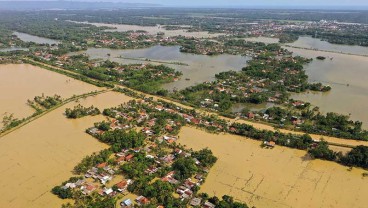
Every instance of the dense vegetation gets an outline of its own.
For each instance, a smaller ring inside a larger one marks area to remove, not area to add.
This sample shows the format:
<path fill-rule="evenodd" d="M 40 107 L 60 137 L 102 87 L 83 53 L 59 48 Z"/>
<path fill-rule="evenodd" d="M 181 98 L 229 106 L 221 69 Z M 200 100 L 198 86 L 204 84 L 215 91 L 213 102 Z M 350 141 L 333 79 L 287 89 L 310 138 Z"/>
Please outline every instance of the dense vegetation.
<path fill-rule="evenodd" d="M 99 109 L 94 107 L 95 106 L 85 107 L 79 104 L 72 109 L 68 108 L 65 110 L 65 114 L 67 118 L 70 118 L 74 119 L 79 118 L 90 115 L 93 116 L 101 114 Z"/>

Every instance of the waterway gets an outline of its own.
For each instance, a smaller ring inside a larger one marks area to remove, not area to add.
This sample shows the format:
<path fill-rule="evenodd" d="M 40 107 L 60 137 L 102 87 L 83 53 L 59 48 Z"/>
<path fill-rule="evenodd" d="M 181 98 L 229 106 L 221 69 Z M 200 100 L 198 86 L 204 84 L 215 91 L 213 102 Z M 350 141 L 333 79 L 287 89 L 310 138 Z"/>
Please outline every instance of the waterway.
<path fill-rule="evenodd" d="M 39 44 L 51 44 L 49 45 L 55 44 L 59 44 L 59 41 L 47 38 L 31 35 L 26 33 L 14 32 L 13 34 L 17 36 L 20 39 L 25 42 L 33 42 Z"/>

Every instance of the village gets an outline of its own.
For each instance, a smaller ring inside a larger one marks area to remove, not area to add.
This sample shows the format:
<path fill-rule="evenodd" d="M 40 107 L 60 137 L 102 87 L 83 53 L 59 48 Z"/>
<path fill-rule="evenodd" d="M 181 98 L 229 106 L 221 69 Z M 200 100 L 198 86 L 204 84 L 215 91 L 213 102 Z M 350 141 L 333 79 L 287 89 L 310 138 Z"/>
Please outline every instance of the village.
<path fill-rule="evenodd" d="M 111 148 L 98 154 L 87 160 L 92 160 L 92 164 L 84 160 L 74 169 L 82 176 L 74 177 L 53 189 L 55 194 L 63 198 L 73 198 L 80 193 L 94 197 L 111 198 L 117 198 L 121 207 L 143 206 L 156 203 L 158 208 L 171 203 L 156 196 L 167 195 L 179 207 L 190 205 L 194 207 L 216 208 L 213 198 L 208 198 L 207 194 L 197 193 L 211 167 L 217 160 L 207 148 L 196 152 L 177 145 L 176 141 L 181 138 L 175 135 L 179 132 L 181 126 L 188 124 L 201 125 L 214 128 L 218 131 L 223 131 L 223 126 L 214 122 L 209 122 L 186 113 L 186 111 L 178 107 L 170 108 L 167 103 L 153 102 L 149 98 L 130 101 L 115 108 L 106 109 L 102 112 L 109 120 L 103 121 L 85 131 L 102 142 L 110 144 Z M 149 185 L 156 186 L 160 190 L 151 190 Z"/>

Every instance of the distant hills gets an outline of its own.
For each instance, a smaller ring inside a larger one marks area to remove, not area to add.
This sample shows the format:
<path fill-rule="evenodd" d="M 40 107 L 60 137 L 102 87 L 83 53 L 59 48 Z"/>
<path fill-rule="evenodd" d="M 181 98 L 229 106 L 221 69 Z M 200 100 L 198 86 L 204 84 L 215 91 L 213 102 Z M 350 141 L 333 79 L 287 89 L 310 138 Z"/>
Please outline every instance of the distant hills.
<path fill-rule="evenodd" d="M 149 7 L 157 7 L 162 5 L 157 4 L 137 3 L 110 2 L 93 2 L 71 1 L 0 1 L 0 10 L 85 10 L 108 9 L 121 9 L 126 8 Z"/>

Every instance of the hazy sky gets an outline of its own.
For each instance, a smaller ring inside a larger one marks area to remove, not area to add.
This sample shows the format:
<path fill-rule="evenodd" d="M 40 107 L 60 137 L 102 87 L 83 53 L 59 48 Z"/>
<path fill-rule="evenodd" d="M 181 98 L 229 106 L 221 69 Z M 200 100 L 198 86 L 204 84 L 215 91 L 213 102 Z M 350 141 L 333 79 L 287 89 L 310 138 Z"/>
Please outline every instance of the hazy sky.
<path fill-rule="evenodd" d="M 74 1 L 107 1 L 137 3 L 155 3 L 170 6 L 231 6 L 269 6 L 273 7 L 282 6 L 346 6 L 350 7 L 363 6 L 368 6 L 368 0 L 71 0 Z M 25 1 L 33 1 L 31 0 L 22 0 Z M 1 1 L 5 0 L 0 0 Z"/>

